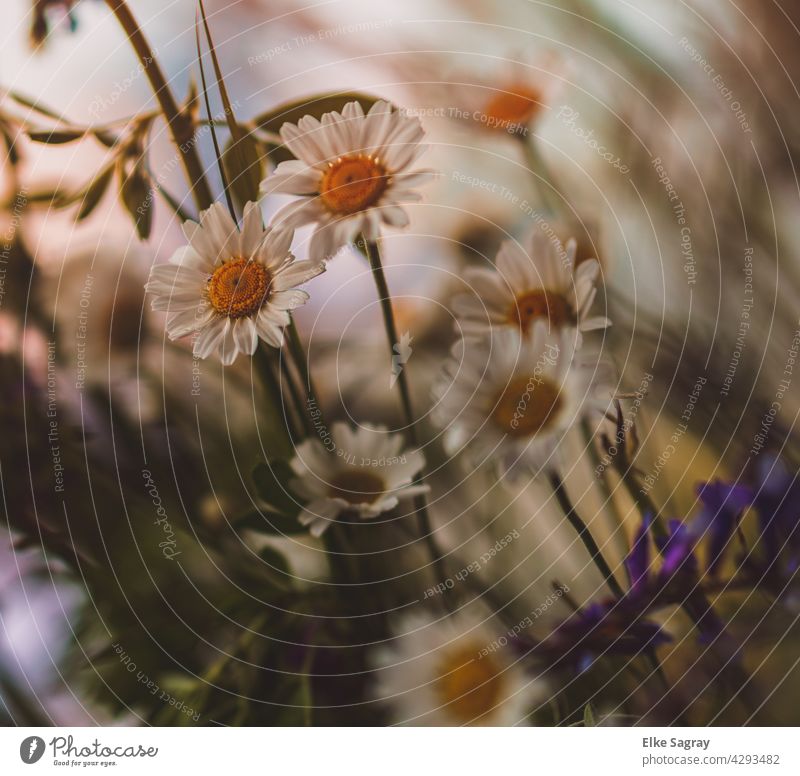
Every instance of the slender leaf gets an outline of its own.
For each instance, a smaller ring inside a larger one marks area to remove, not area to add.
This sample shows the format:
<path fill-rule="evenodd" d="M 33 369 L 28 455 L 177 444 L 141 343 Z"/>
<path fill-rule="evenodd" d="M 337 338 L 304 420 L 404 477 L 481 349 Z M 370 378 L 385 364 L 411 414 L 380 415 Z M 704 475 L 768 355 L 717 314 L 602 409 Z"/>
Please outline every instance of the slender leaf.
<path fill-rule="evenodd" d="M 355 92 L 350 92 L 337 95 L 319 95 L 283 105 L 257 116 L 254 121 L 257 127 L 266 132 L 273 134 L 278 134 L 283 124 L 288 122 L 296 124 L 303 116 L 310 115 L 318 119 L 325 113 L 336 111 L 340 112 L 346 103 L 358 101 L 366 112 L 378 99 L 374 97 Z M 267 155 L 274 165 L 294 158 L 285 146 L 278 144 L 271 144 Z"/>
<path fill-rule="evenodd" d="M 199 19 L 195 25 L 196 44 L 199 68 L 201 77 L 202 91 L 208 117 L 210 131 L 220 176 L 222 181 L 223 190 L 231 217 L 236 221 L 236 213 L 230 188 L 228 184 L 226 171 L 223 162 L 216 131 L 215 122 L 213 118 L 211 108 L 206 80 L 200 41 L 199 26 Z M 199 7 L 202 9 L 202 2 Z"/>
<path fill-rule="evenodd" d="M 29 139 L 34 142 L 54 145 L 67 144 L 84 138 L 86 134 L 84 130 L 56 130 L 46 131 L 33 131 L 28 133 Z"/>
<path fill-rule="evenodd" d="M 347 92 L 336 95 L 327 94 L 314 96 L 279 106 L 256 117 L 253 122 L 262 130 L 277 134 L 283 124 L 287 122 L 296 123 L 305 115 L 310 115 L 319 119 L 326 112 L 341 111 L 345 104 L 354 101 L 358 101 L 366 112 L 379 98 L 356 92 Z"/>
<path fill-rule="evenodd" d="M 107 166 L 92 182 L 86 190 L 79 210 L 76 219 L 80 221 L 88 217 L 98 205 L 109 186 L 113 175 L 113 166 Z"/>
<path fill-rule="evenodd" d="M 257 139 L 251 134 L 245 134 L 237 141 L 231 138 L 223 153 L 223 163 L 227 173 L 230 189 L 236 203 L 241 210 L 248 201 L 257 201 L 259 197 L 259 188 L 262 177 L 263 167 L 263 158 L 261 146 Z"/>
<path fill-rule="evenodd" d="M 258 496 L 271 507 L 273 511 L 290 517 L 295 518 L 300 511 L 301 505 L 289 488 L 289 483 L 294 476 L 290 466 L 286 461 L 277 460 L 267 463 L 259 463 L 252 472 L 253 480 Z"/>
<path fill-rule="evenodd" d="M 270 546 L 266 546 L 261 549 L 258 554 L 261 559 L 269 566 L 272 571 L 289 576 L 291 572 L 289 564 L 284 554 L 275 548 Z"/>
<path fill-rule="evenodd" d="M 241 208 L 249 201 L 257 201 L 259 197 L 259 188 L 261 180 L 262 162 L 261 150 L 256 139 L 242 128 L 237 121 L 229 98 L 219 62 L 216 53 L 202 0 L 198 1 L 222 104 L 231 136 L 231 141 L 224 156 L 224 162 L 233 197 Z"/>
<path fill-rule="evenodd" d="M 304 533 L 307 529 L 299 523 L 296 516 L 290 516 L 268 511 L 253 511 L 233 521 L 233 526 L 237 531 L 248 530 L 253 530 L 257 532 L 274 536 L 290 536 Z"/>
<path fill-rule="evenodd" d="M 194 218 L 183 208 L 183 207 L 176 197 L 169 192 L 163 185 L 159 185 L 156 190 L 161 196 L 173 212 L 179 217 L 181 221 L 186 221 Z"/>
<path fill-rule="evenodd" d="M 119 166 L 121 182 L 120 192 L 124 206 L 130 215 L 136 227 L 140 239 L 145 240 L 149 237 L 152 227 L 153 205 L 153 192 L 148 179 L 139 165 L 134 165 L 130 172 L 126 175 L 124 171 L 124 166 Z"/>

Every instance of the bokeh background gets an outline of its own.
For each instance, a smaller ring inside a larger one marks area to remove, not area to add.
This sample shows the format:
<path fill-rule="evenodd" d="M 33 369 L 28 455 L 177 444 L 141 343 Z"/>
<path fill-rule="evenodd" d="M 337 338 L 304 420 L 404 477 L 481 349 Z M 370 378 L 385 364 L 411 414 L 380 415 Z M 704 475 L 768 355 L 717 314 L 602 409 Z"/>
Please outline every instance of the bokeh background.
<path fill-rule="evenodd" d="M 383 244 L 401 329 L 414 337 L 409 368 L 418 409 L 430 408 L 430 386 L 455 337 L 450 306 L 466 267 L 490 262 L 501 240 L 526 232 L 544 189 L 558 210 L 558 228 L 602 263 L 603 307 L 614 325 L 593 342 L 616 367 L 619 394 L 649 389 L 636 415 L 641 470 L 654 477 L 652 494 L 677 517 L 693 512 L 696 482 L 738 472 L 767 422 L 767 447 L 797 462 L 791 439 L 800 403 L 797 375 L 781 388 L 798 327 L 798 94 L 800 10 L 791 2 L 623 0 L 326 2 L 208 0 L 206 7 L 237 118 L 247 120 L 281 104 L 319 93 L 357 91 L 383 97 L 422 117 L 430 147 L 423 163 L 442 174 L 411 209 L 411 227 L 388 234 Z M 126 671 L 112 645 L 122 643 L 140 671 L 180 698 L 197 693 L 197 677 L 215 688 L 224 720 L 272 722 L 269 709 L 255 716 L 230 692 L 216 689 L 215 667 L 251 621 L 259 567 L 277 548 L 299 584 L 313 588 L 326 575 L 323 552 L 311 538 L 265 539 L 231 527 L 255 502 L 249 471 L 269 444 L 255 420 L 252 366 L 242 358 L 231 368 L 192 359 L 190 345 L 166 341 L 162 319 L 145 305 L 143 285 L 151 266 L 168 258 L 182 241 L 178 220 L 160 203 L 149 240 L 142 243 L 117 198 L 107 195 L 85 222 L 40 200 L 48 189 L 81 187 L 103 161 L 104 148 L 90 141 L 56 147 L 28 142 L 8 123 L 19 162 L 2 148 L 0 230 L 4 236 L 0 302 L 0 473 L 4 519 L 0 532 L 0 714 L 6 724 L 175 723 Z M 441 459 L 433 485 L 432 513 L 441 544 L 469 559 L 514 529 L 522 536 L 480 574 L 511 611 L 526 612 L 547 596 L 553 581 L 566 582 L 579 605 L 598 596 L 603 581 L 582 553 L 546 488 L 535 482 L 500 488 L 485 471 L 454 471 Z M 103 2 L 84 0 L 72 9 L 72 25 L 56 3 L 47 16 L 50 32 L 42 45 L 31 45 L 32 2 L 4 0 L 0 50 L 0 97 L 9 89 L 52 109 L 75 125 L 112 124 L 155 104 L 126 39 Z M 368 265 L 355 250 L 343 252 L 313 284 L 312 298 L 296 317 L 328 415 L 402 426 Z M 771 721 L 797 724 L 796 612 L 733 596 L 726 604 L 754 647 L 753 666 L 773 694 Z M 438 113 L 464 85 L 503 85 L 518 66 L 543 99 L 529 132 L 548 177 L 535 181 L 517 138 Z M 582 440 L 576 438 L 566 475 L 572 495 L 615 564 L 620 562 L 637 522 L 633 503 L 613 481 L 603 493 Z M 185 97 L 197 72 L 193 1 L 131 0 L 176 96 Z M 151 132 L 152 171 L 177 200 L 191 204 L 162 123 Z M 180 570 L 163 558 L 144 470 L 151 473 L 182 554 Z M 51 431 L 56 418 L 65 490 L 55 491 Z M 219 192 L 210 137 L 198 145 Z M 566 613 L 555 609 L 536 624 L 544 632 Z M 676 444 L 669 442 L 688 410 L 691 420 Z M 278 609 L 269 611 L 275 634 L 283 627 Z M 16 117 L 40 118 L 16 105 Z M 674 660 L 689 646 L 678 638 Z"/>

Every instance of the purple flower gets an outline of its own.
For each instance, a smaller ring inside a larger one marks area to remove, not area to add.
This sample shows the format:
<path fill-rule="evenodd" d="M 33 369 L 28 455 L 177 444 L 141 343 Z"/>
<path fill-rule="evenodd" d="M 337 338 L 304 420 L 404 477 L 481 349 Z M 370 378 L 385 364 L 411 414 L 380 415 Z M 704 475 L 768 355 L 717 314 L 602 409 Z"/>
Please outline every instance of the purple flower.
<path fill-rule="evenodd" d="M 760 535 L 767 558 L 767 565 L 777 562 L 782 554 L 790 570 L 796 568 L 800 551 L 800 532 L 797 527 L 800 522 L 800 482 L 797 472 L 792 473 L 781 459 L 771 455 L 767 455 L 757 461 L 755 472 L 755 506 L 759 516 Z"/>
<path fill-rule="evenodd" d="M 611 655 L 634 656 L 670 641 L 670 637 L 655 623 L 633 613 L 624 598 L 590 605 L 574 614 L 559 625 L 551 635 L 540 646 L 542 651 L 559 661 L 565 661 L 578 666 L 579 670 L 585 670 L 598 656 Z"/>
<path fill-rule="evenodd" d="M 730 542 L 735 533 L 742 515 L 753 502 L 754 496 L 752 488 L 742 484 L 729 484 L 719 480 L 702 483 L 697 487 L 697 494 L 701 504 L 701 510 L 693 524 L 693 531 L 700 536 L 708 535 L 708 572 L 715 577 L 721 565 Z"/>
<path fill-rule="evenodd" d="M 759 531 L 758 551 L 749 552 L 741 562 L 755 582 L 779 597 L 785 594 L 787 586 L 800 566 L 800 479 L 797 472 L 792 472 L 783 460 L 776 456 L 767 454 L 759 458 L 755 464 L 752 481 L 753 505 L 758 517 Z"/>
<path fill-rule="evenodd" d="M 651 561 L 649 536 L 652 519 L 652 514 L 646 513 L 641 525 L 635 536 L 631 550 L 625 560 L 625 564 L 629 579 L 630 586 L 629 595 L 639 596 L 643 594 L 649 582 L 650 565 Z"/>
<path fill-rule="evenodd" d="M 668 534 L 655 540 L 662 557 L 659 570 L 655 572 L 650 550 L 650 536 L 653 516 L 646 514 L 636 535 L 631 549 L 625 561 L 630 581 L 630 589 L 621 601 L 643 611 L 654 606 L 681 602 L 698 583 L 698 565 L 694 553 L 697 537 L 685 524 L 673 519 L 668 523 Z"/>

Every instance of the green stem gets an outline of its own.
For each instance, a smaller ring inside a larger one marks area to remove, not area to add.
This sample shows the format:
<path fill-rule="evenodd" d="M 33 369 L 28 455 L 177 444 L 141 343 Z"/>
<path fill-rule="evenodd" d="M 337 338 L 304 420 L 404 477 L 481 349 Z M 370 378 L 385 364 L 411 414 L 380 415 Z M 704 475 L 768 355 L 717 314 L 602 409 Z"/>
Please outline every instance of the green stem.
<path fill-rule="evenodd" d="M 278 381 L 272 366 L 269 347 L 266 343 L 260 342 L 253 356 L 253 366 L 259 374 L 265 391 L 269 398 L 270 409 L 269 418 L 269 430 L 273 433 L 282 432 L 282 438 L 277 440 L 280 457 L 287 459 L 293 454 L 294 449 L 290 432 L 286 425 L 283 410 L 283 399 Z"/>
<path fill-rule="evenodd" d="M 531 174 L 543 205 L 551 214 L 557 215 L 562 208 L 562 204 L 560 200 L 563 196 L 548 169 L 535 143 L 535 138 L 531 141 L 521 136 L 520 140 L 527 165 Z"/>
<path fill-rule="evenodd" d="M 212 194 L 204 175 L 203 167 L 194 142 L 194 128 L 188 115 L 181 111 L 168 85 L 152 49 L 127 5 L 126 0 L 105 0 L 107 5 L 115 15 L 126 34 L 140 61 L 144 72 L 150 83 L 167 124 L 172 140 L 177 148 L 191 188 L 192 195 L 199 210 L 210 207 L 213 202 Z"/>
<path fill-rule="evenodd" d="M 371 242 L 362 237 L 362 239 L 371 268 L 381 306 L 389 347 L 390 355 L 394 355 L 394 345 L 399 342 L 390 293 L 382 264 L 379 248 L 376 242 Z M 447 577 L 442 554 L 437 545 L 432 530 L 427 508 L 427 499 L 423 493 L 414 498 L 419 532 L 427 547 L 440 581 L 445 581 Z M 406 370 L 401 370 L 397 381 L 410 441 L 415 448 L 419 448 L 419 443 Z M 422 483 L 422 472 L 415 477 L 415 484 Z"/>
<path fill-rule="evenodd" d="M 623 484 L 636 505 L 642 517 L 649 513 L 652 517 L 652 528 L 654 536 L 659 539 L 666 539 L 668 534 L 661 511 L 643 488 L 638 478 L 632 469 L 631 464 L 623 463 L 617 469 Z"/>
<path fill-rule="evenodd" d="M 282 384 L 285 385 L 291 398 L 291 407 L 285 406 L 286 416 L 291 438 L 295 444 L 306 436 L 309 431 L 309 426 L 304 410 L 304 404 L 302 396 L 297 386 L 288 361 L 279 354 L 279 370 L 282 376 Z"/>
<path fill-rule="evenodd" d="M 307 356 L 304 348 L 295 322 L 293 318 L 287 328 L 288 334 L 287 340 L 290 354 L 300 375 L 305 393 L 305 400 L 300 408 L 309 428 L 313 431 L 316 424 L 310 414 L 312 406 L 317 408 L 319 424 L 325 427 L 325 423 L 321 407 L 318 400 L 318 395 L 309 369 Z"/>
<path fill-rule="evenodd" d="M 575 530 L 589 553 L 593 561 L 603 576 L 609 588 L 616 597 L 621 599 L 624 595 L 624 591 L 616 580 L 610 567 L 602 555 L 599 547 L 592 536 L 587 526 L 577 513 L 565 489 L 562 481 L 558 474 L 552 471 L 549 475 L 550 482 L 557 500 L 568 520 Z"/>

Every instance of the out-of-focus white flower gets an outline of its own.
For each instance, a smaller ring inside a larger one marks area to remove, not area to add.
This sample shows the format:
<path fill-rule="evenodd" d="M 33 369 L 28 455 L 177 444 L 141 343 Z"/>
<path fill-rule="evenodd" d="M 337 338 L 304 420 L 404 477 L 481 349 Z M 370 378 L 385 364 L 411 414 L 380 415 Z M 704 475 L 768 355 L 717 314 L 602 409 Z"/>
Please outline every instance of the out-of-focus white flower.
<path fill-rule="evenodd" d="M 415 475 L 424 468 L 425 460 L 421 451 L 403 451 L 403 438 L 398 434 L 391 434 L 386 427 L 365 425 L 353 431 L 344 423 L 334 423 L 327 448 L 320 440 L 307 439 L 297 447 L 291 466 L 296 478 L 289 483 L 294 493 L 307 501 L 299 519 L 302 524 L 309 526 L 312 535 L 319 536 L 343 513 L 351 513 L 363 519 L 373 518 L 396 507 L 401 500 L 426 492 L 429 486 L 413 483 Z"/>
<path fill-rule="evenodd" d="M 201 214 L 199 224 L 189 220 L 182 226 L 189 245 L 177 250 L 168 264 L 153 267 L 146 288 L 154 297 L 152 309 L 168 313 L 166 326 L 169 337 L 175 339 L 197 331 L 193 350 L 195 357 L 204 358 L 219 350 L 223 364 L 231 365 L 239 353 L 254 354 L 259 338 L 276 348 L 282 345 L 284 327 L 291 321 L 289 312 L 306 302 L 309 294 L 295 287 L 324 272 L 324 264 L 296 260 L 289 250 L 294 233 L 290 230 L 264 229 L 259 208 L 254 202 L 246 205 L 241 233 L 223 205 L 217 203 Z"/>
<path fill-rule="evenodd" d="M 535 706 L 547 697 L 546 686 L 542 680 L 528 674 L 508 647 L 506 634 L 473 614 L 459 613 L 438 621 L 426 614 L 414 614 L 402 620 L 396 628 L 397 636 L 391 646 L 375 651 L 376 683 L 373 694 L 391 709 L 393 724 L 441 726 L 481 725 L 486 726 L 526 725 L 528 716 Z"/>
<path fill-rule="evenodd" d="M 534 472 L 557 465 L 555 453 L 563 436 L 581 417 L 593 410 L 606 412 L 611 399 L 610 377 L 597 365 L 584 364 L 573 358 L 579 335 L 573 328 L 549 333 L 546 321 L 536 321 L 528 337 L 523 337 L 517 329 L 506 328 L 483 340 L 466 339 L 457 343 L 440 379 L 434 387 L 435 408 L 434 419 L 444 431 L 444 446 L 449 455 L 465 450 L 476 465 L 493 459 L 502 475 Z"/>
<path fill-rule="evenodd" d="M 409 222 L 403 203 L 420 201 L 415 188 L 433 177 L 432 171 L 413 171 L 409 169 L 426 147 L 420 144 L 424 134 L 420 121 L 392 110 L 390 103 L 378 100 L 365 115 L 359 102 L 349 102 L 341 112 L 325 113 L 320 121 L 311 116 L 302 117 L 296 126 L 290 122 L 283 125 L 280 132 L 283 141 L 297 159 L 280 163 L 274 173 L 261 183 L 262 194 L 285 193 L 298 195 L 303 198 L 279 210 L 272 222 L 275 227 L 294 229 L 310 224 L 316 224 L 309 251 L 312 258 L 327 259 L 361 233 L 369 240 L 378 239 L 381 223 L 402 228 Z"/>
<path fill-rule="evenodd" d="M 565 246 L 557 239 L 536 231 L 525 241 L 529 247 L 528 251 L 513 239 L 502 242 L 496 258 L 496 270 L 473 268 L 466 270 L 465 280 L 474 292 L 457 296 L 453 301 L 453 307 L 458 317 L 458 325 L 465 336 L 486 334 L 489 330 L 501 327 L 512 327 L 527 335 L 536 320 L 547 319 L 552 327 L 577 326 L 581 332 L 610 326 L 610 321 L 604 316 L 589 317 L 589 311 L 597 293 L 596 282 L 601 267 L 594 258 L 575 266 L 576 242 L 570 239 Z"/>

